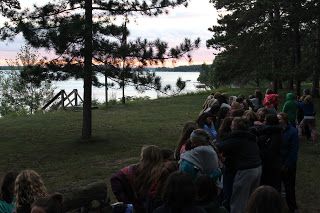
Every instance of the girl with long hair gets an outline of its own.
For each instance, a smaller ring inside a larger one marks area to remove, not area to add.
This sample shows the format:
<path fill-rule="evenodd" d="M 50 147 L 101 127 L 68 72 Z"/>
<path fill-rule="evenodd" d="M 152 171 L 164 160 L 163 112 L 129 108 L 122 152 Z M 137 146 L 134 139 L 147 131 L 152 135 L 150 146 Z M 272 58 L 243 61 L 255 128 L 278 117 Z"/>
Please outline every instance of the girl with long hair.
<path fill-rule="evenodd" d="M 15 183 L 16 207 L 16 213 L 29 213 L 31 210 L 31 204 L 36 200 L 39 198 L 47 196 L 47 190 L 40 175 L 36 172 L 33 170 L 24 170 L 19 173 L 19 174 L 16 179 Z"/>
<path fill-rule="evenodd" d="M 160 148 L 153 145 L 143 146 L 141 150 L 141 155 L 139 163 L 132 165 L 126 166 L 116 173 L 112 175 L 111 179 L 110 179 L 112 191 L 119 202 L 132 203 L 136 213 L 145 212 L 144 204 L 149 191 L 151 187 L 153 182 L 154 172 L 159 166 L 162 162 L 162 153 Z"/>
<path fill-rule="evenodd" d="M 189 140 L 191 134 L 193 130 L 197 129 L 197 126 L 195 122 L 191 122 L 192 121 L 185 123 L 185 124 L 182 131 L 179 141 L 178 145 L 175 151 L 175 159 L 178 160 L 180 159 L 180 154 L 184 153 L 186 150 L 186 145 Z"/>

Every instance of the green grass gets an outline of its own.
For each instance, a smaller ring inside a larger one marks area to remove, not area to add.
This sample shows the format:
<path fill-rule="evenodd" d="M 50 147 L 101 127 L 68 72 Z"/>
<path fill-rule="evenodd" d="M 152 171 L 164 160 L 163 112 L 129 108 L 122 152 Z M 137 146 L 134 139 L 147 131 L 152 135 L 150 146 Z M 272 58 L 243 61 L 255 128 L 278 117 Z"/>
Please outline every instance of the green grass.
<path fill-rule="evenodd" d="M 93 137 L 91 141 L 87 142 L 82 141 L 80 137 L 81 133 L 82 111 L 60 111 L 30 116 L 16 117 L 6 117 L 0 119 L 0 175 L 11 169 L 19 170 L 29 168 L 36 170 L 41 174 L 50 191 L 78 186 L 99 180 L 104 180 L 108 182 L 110 175 L 121 167 L 138 161 L 141 146 L 147 144 L 154 144 L 164 147 L 174 149 L 185 121 L 195 120 L 201 109 L 202 104 L 209 93 L 193 94 L 168 98 L 130 103 L 124 106 L 120 105 L 113 105 L 105 109 L 93 110 Z M 300 149 L 297 179 L 297 192 L 298 202 L 304 212 L 320 212 L 320 179 L 319 159 L 320 153 L 319 144 L 315 145 L 308 144 L 303 142 Z M 229 89 L 221 91 L 236 95 L 253 93 L 253 89 Z M 318 128 L 320 123 L 318 118 Z"/>

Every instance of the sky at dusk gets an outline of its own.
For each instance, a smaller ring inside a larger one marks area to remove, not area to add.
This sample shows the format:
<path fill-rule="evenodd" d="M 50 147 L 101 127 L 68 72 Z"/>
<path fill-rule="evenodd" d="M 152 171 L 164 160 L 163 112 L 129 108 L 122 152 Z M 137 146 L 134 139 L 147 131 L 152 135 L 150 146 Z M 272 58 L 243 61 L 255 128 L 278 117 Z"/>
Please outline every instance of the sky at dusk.
<path fill-rule="evenodd" d="M 158 38 L 169 43 L 169 46 L 175 46 L 185 38 L 195 39 L 200 37 L 201 41 L 201 47 L 191 53 L 193 60 L 193 64 L 211 63 L 214 57 L 213 53 L 216 52 L 212 49 L 207 49 L 205 44 L 207 39 L 209 39 L 212 35 L 208 30 L 208 28 L 217 23 L 218 12 L 208 0 L 191 0 L 188 7 L 186 8 L 182 6 L 169 11 L 169 15 L 163 15 L 156 17 L 138 17 L 135 22 L 132 21 L 128 26 L 130 33 L 129 39 L 133 39 L 138 37 L 145 38 L 149 40 L 154 40 Z M 14 59 L 21 46 L 25 45 L 25 42 L 22 36 L 18 35 L 13 41 L 0 41 L 0 65 L 7 65 L 5 61 L 7 59 Z M 47 1 L 41 0 L 20 0 L 21 4 L 23 8 L 28 7 L 35 3 L 38 4 L 43 4 Z M 44 50 L 40 50 L 40 55 L 48 55 L 53 54 Z M 186 60 L 182 59 L 177 65 L 188 64 Z M 171 66 L 171 62 L 167 62 L 164 66 Z M 0 24 L 2 24 L 3 19 L 0 19 Z"/>

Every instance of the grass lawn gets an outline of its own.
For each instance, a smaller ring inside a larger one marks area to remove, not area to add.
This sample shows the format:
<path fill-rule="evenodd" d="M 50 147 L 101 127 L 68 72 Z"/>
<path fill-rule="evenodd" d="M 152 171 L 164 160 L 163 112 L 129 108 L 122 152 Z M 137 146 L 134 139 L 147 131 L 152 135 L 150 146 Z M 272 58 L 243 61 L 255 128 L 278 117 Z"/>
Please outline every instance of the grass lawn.
<path fill-rule="evenodd" d="M 60 111 L 21 117 L 6 117 L 0 119 L 0 176 L 12 169 L 19 170 L 29 168 L 36 170 L 41 174 L 50 191 L 78 186 L 99 180 L 104 180 L 108 182 L 110 175 L 121 167 L 138 161 L 141 146 L 145 144 L 155 144 L 159 146 L 174 149 L 185 121 L 195 120 L 208 93 L 201 93 L 147 101 L 142 101 L 125 105 L 113 105 L 105 109 L 93 110 L 93 139 L 89 142 L 84 142 L 80 140 L 82 116 L 82 111 Z M 320 212 L 320 165 L 318 161 L 320 157 L 320 144 L 312 145 L 305 142 L 301 142 L 297 175 L 297 200 L 303 212 Z M 228 94 L 247 94 L 254 89 L 233 90 L 229 89 Z M 320 126 L 319 111 L 317 127 Z M 320 110 L 318 101 L 317 109 Z"/>

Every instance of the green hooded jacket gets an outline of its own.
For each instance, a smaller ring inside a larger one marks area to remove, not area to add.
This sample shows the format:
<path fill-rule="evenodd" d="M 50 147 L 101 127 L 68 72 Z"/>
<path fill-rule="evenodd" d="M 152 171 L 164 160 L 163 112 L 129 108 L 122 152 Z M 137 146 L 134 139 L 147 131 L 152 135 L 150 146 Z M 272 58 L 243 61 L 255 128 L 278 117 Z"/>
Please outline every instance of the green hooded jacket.
<path fill-rule="evenodd" d="M 298 106 L 297 107 L 296 96 L 292 93 L 287 93 L 286 98 L 286 100 L 282 109 L 282 112 L 284 112 L 288 114 L 288 119 L 289 123 L 293 124 L 296 123 L 296 118 Z"/>

